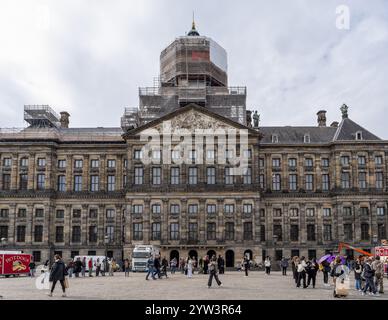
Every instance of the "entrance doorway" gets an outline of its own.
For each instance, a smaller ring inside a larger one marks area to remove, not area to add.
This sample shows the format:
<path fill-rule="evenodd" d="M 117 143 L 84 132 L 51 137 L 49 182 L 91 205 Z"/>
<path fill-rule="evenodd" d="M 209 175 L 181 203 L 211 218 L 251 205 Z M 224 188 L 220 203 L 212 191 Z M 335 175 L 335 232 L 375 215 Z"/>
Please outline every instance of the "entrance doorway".
<path fill-rule="evenodd" d="M 198 254 L 196 250 L 190 250 L 188 254 L 190 258 L 196 257 L 195 258 L 195 260 L 198 261 Z"/>
<path fill-rule="evenodd" d="M 225 254 L 225 264 L 227 268 L 234 268 L 234 251 L 230 250 L 227 250 Z"/>
<path fill-rule="evenodd" d="M 244 257 L 246 257 L 250 260 L 253 260 L 253 254 L 251 250 L 245 250 L 244 253 Z"/>
<path fill-rule="evenodd" d="M 213 255 L 217 257 L 216 254 L 217 253 L 213 250 L 209 250 L 207 253 L 207 254 L 210 260 L 212 258 L 213 256 Z"/>
<path fill-rule="evenodd" d="M 175 258 L 178 264 L 179 262 L 179 252 L 176 250 L 172 250 L 170 253 L 170 261 Z"/>

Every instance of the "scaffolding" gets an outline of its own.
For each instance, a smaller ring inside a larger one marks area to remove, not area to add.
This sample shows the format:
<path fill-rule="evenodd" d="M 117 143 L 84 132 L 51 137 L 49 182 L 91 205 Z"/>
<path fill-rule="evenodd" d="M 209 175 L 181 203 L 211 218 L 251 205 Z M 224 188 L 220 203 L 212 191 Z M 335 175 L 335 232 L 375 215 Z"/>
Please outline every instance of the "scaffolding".
<path fill-rule="evenodd" d="M 48 105 L 24 105 L 24 120 L 32 127 L 44 128 L 47 127 L 56 127 L 56 128 L 60 127 L 60 118 L 58 114 Z"/>

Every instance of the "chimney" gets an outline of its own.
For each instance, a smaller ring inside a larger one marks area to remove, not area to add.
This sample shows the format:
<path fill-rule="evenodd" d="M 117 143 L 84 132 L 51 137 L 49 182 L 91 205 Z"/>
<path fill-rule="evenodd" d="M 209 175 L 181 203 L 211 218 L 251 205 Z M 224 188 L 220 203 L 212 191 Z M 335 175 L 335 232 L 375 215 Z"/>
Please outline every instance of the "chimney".
<path fill-rule="evenodd" d="M 64 111 L 60 112 L 61 117 L 60 118 L 61 129 L 62 128 L 68 128 L 69 126 L 69 120 L 70 114 L 68 112 Z"/>
<path fill-rule="evenodd" d="M 336 128 L 338 128 L 339 123 L 336 121 L 335 121 L 329 126 Z"/>
<path fill-rule="evenodd" d="M 317 113 L 318 119 L 317 118 L 318 124 L 318 126 L 321 127 L 326 127 L 326 112 L 325 110 L 321 110 Z"/>

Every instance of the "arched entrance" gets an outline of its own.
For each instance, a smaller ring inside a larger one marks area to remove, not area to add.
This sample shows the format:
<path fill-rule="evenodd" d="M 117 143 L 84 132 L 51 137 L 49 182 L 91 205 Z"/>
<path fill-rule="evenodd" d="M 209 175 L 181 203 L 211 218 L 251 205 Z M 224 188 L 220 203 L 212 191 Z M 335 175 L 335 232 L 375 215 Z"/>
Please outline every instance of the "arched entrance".
<path fill-rule="evenodd" d="M 207 254 L 210 260 L 212 258 L 213 256 L 213 255 L 217 257 L 216 254 L 217 253 L 213 250 L 209 250 L 207 253 Z"/>
<path fill-rule="evenodd" d="M 175 258 L 178 263 L 179 261 L 179 252 L 176 250 L 172 250 L 170 253 L 170 261 Z"/>
<path fill-rule="evenodd" d="M 234 252 L 231 250 L 227 250 L 225 254 L 225 264 L 227 268 L 233 268 L 234 266 Z"/>
<path fill-rule="evenodd" d="M 196 250 L 190 250 L 188 254 L 190 258 L 196 257 L 195 258 L 195 260 L 198 261 L 198 254 Z"/>
<path fill-rule="evenodd" d="M 246 257 L 250 260 L 253 260 L 253 254 L 251 250 L 245 250 L 244 253 L 244 257 Z"/>

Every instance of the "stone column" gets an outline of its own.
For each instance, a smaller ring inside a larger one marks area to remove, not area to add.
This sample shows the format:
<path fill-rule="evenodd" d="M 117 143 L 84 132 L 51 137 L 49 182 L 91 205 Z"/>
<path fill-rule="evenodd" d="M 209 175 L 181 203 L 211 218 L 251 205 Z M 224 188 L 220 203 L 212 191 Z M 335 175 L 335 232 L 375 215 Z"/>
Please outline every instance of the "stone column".
<path fill-rule="evenodd" d="M 237 197 L 236 199 L 235 197 L 236 203 L 236 209 L 235 228 L 235 241 L 238 243 L 242 243 L 243 236 L 242 217 L 242 201 L 241 197 Z"/>
<path fill-rule="evenodd" d="M 35 153 L 30 153 L 30 155 L 28 163 L 28 190 L 32 190 L 35 189 L 35 168 L 36 164 Z"/>
<path fill-rule="evenodd" d="M 223 212 L 224 208 L 224 200 L 222 199 L 218 199 L 217 202 L 218 215 L 217 220 L 216 234 L 216 238 L 219 242 L 220 241 L 224 242 L 225 240 L 223 237 L 225 225 L 225 221 Z"/>
<path fill-rule="evenodd" d="M 68 247 L 70 246 L 71 240 L 71 206 L 70 204 L 66 204 L 65 206 L 64 219 L 64 238 L 65 246 Z"/>
<path fill-rule="evenodd" d="M 89 189 L 89 176 L 90 178 L 89 171 L 89 155 L 85 154 L 83 157 L 83 161 L 82 176 L 82 190 L 84 191 L 88 191 Z"/>
<path fill-rule="evenodd" d="M 17 153 L 13 153 L 12 155 L 12 159 L 11 176 L 11 182 L 10 189 L 13 190 L 17 190 L 18 188 L 18 183 L 17 185 L 18 179 L 18 165 L 19 167 L 18 155 Z"/>
<path fill-rule="evenodd" d="M 97 226 L 98 230 L 98 245 L 106 247 L 105 246 L 105 205 L 101 204 L 98 208 L 98 222 Z"/>
<path fill-rule="evenodd" d="M 306 218 L 306 207 L 305 203 L 301 203 L 300 206 L 300 241 L 302 245 L 306 244 L 307 239 L 307 235 Z"/>
<path fill-rule="evenodd" d="M 33 223 L 34 209 L 34 205 L 28 205 L 27 208 L 27 217 L 26 222 L 27 220 L 26 227 L 26 239 L 25 244 L 27 245 L 31 245 L 32 243 L 32 237 L 33 229 L 32 231 Z M 16 233 L 16 230 L 15 231 Z"/>
<path fill-rule="evenodd" d="M 67 155 L 66 158 L 66 191 L 71 192 L 73 189 L 73 159 L 72 155 Z"/>
<path fill-rule="evenodd" d="M 150 198 L 145 198 L 144 201 L 143 223 L 143 235 L 144 243 L 149 243 L 151 239 L 151 232 L 152 232 L 151 228 L 150 209 Z"/>
<path fill-rule="evenodd" d="M 260 214 L 260 208 L 261 210 L 260 203 L 260 199 L 256 198 L 258 199 L 255 199 L 254 207 L 253 224 L 253 239 L 255 243 L 260 243 L 260 234 L 261 236 L 260 227 L 261 229 L 260 222 L 261 219 Z"/>
<path fill-rule="evenodd" d="M 122 245 L 122 223 L 123 215 L 122 210 L 123 212 L 123 207 L 121 204 L 117 204 L 116 206 L 115 225 L 115 245 L 120 246 Z"/>
<path fill-rule="evenodd" d="M 323 212 L 322 205 L 320 202 L 317 206 L 317 219 L 316 232 L 316 236 L 317 244 L 320 245 L 323 243 Z"/>
<path fill-rule="evenodd" d="M 180 229 L 180 238 L 182 242 L 186 242 L 187 240 L 187 236 L 188 228 L 187 230 L 188 223 L 188 219 L 187 214 L 188 216 L 187 210 L 188 210 L 187 206 L 187 202 L 188 202 L 186 198 L 182 198 L 181 201 L 181 210 Z"/>
<path fill-rule="evenodd" d="M 126 208 L 125 223 L 125 243 L 126 245 L 130 245 L 132 242 L 132 215 L 131 208 L 132 202 L 131 200 L 127 200 Z"/>
<path fill-rule="evenodd" d="M 284 203 L 282 208 L 283 218 L 282 216 L 283 224 L 283 245 L 289 244 L 290 240 L 290 221 L 288 209 L 288 204 L 286 203 Z"/>
<path fill-rule="evenodd" d="M 199 240 L 201 244 L 205 244 L 206 242 L 206 225 L 205 227 L 206 221 L 206 211 L 205 207 L 206 199 L 200 199 L 199 202 L 199 213 L 198 211 L 199 219 L 198 232 L 199 236 Z"/>
<path fill-rule="evenodd" d="M 85 246 L 89 245 L 88 244 L 88 206 L 87 204 L 83 204 L 82 206 L 81 213 L 81 244 Z"/>
<path fill-rule="evenodd" d="M 99 172 L 99 182 L 100 184 L 99 189 L 102 191 L 106 191 L 107 189 L 107 183 L 106 179 L 107 174 L 106 165 L 106 155 L 104 154 L 105 155 L 100 155 Z"/>
<path fill-rule="evenodd" d="M 371 244 L 375 245 L 374 244 L 373 241 L 373 237 L 374 235 L 378 236 L 378 232 L 377 213 L 377 203 L 374 201 L 373 200 L 370 204 L 370 234 Z"/>
<path fill-rule="evenodd" d="M 16 241 L 16 232 L 15 228 L 16 224 L 16 204 L 11 204 L 9 210 L 9 219 L 8 238 L 8 245 L 11 245 L 15 243 Z"/>
<path fill-rule="evenodd" d="M 361 240 L 361 220 L 360 203 L 358 202 L 353 202 L 353 207 L 352 209 L 354 214 L 353 239 L 354 242 L 359 243 Z"/>

